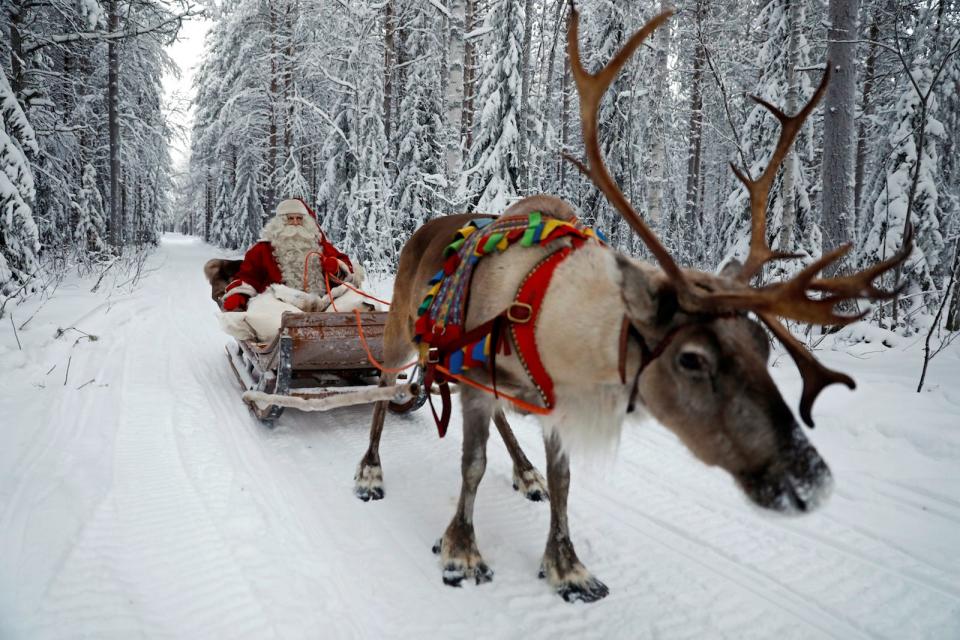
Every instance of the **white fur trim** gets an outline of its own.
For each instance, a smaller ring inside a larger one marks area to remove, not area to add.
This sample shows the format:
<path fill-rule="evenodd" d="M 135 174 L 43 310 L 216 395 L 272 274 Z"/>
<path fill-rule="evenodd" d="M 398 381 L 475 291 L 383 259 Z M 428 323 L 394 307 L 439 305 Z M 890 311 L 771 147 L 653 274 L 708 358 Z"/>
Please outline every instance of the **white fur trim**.
<path fill-rule="evenodd" d="M 304 215 L 305 217 L 309 217 L 309 213 L 304 205 L 301 201 L 294 199 L 282 200 L 277 206 L 276 215 L 280 216 L 297 213 Z"/>
<path fill-rule="evenodd" d="M 265 291 L 264 293 L 254 297 L 249 302 L 246 314 L 246 321 L 255 332 L 259 342 L 270 342 L 279 331 L 281 325 L 283 312 L 300 313 L 300 309 L 293 305 L 280 301 L 273 295 Z"/>
<path fill-rule="evenodd" d="M 229 335 L 240 340 L 256 340 L 256 334 L 246 319 L 246 312 L 226 312 L 217 314 L 218 321 L 222 330 Z"/>
<path fill-rule="evenodd" d="M 245 282 L 238 280 L 236 280 L 226 287 L 224 298 L 233 294 L 240 294 L 252 297 L 257 295 L 256 289 L 251 285 Z M 236 286 L 234 286 L 235 283 L 240 283 Z"/>

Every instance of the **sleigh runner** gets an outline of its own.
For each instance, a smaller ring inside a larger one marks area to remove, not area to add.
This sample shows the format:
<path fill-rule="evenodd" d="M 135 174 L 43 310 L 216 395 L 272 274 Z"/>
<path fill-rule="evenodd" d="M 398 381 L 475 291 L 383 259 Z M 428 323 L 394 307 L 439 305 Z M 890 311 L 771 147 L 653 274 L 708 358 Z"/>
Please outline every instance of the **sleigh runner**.
<path fill-rule="evenodd" d="M 308 411 L 324 411 L 340 407 L 387 400 L 391 412 L 404 413 L 420 408 L 426 399 L 419 369 L 408 375 L 398 385 L 380 386 L 380 372 L 370 361 L 381 362 L 383 354 L 383 335 L 387 312 L 345 313 L 315 312 L 297 313 L 285 312 L 279 333 L 269 344 L 249 340 L 237 340 L 226 347 L 226 355 L 243 393 L 243 400 L 260 421 L 272 427 L 287 407 Z"/>

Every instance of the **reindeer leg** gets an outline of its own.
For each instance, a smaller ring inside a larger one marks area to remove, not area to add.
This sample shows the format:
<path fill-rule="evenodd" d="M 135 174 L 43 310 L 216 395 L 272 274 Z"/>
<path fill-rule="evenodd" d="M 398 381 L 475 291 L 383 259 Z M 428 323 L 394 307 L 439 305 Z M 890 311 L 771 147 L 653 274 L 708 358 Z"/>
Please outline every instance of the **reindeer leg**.
<path fill-rule="evenodd" d="M 559 436 L 553 433 L 545 437 L 547 465 L 547 477 L 550 494 L 551 518 L 549 535 L 540 572 L 540 578 L 547 578 L 550 583 L 567 602 L 582 601 L 591 602 L 604 598 L 609 592 L 608 588 L 591 574 L 580 562 L 569 537 L 567 517 L 567 502 L 570 479 L 568 455 L 563 451 Z"/>
<path fill-rule="evenodd" d="M 544 478 L 529 461 L 519 444 L 501 408 L 497 408 L 493 418 L 496 426 L 513 461 L 513 489 L 522 493 L 529 500 L 537 502 L 546 500 L 549 496 Z"/>
<path fill-rule="evenodd" d="M 452 586 L 460 586 L 464 578 L 474 578 L 477 584 L 491 581 L 494 573 L 483 560 L 476 545 L 473 523 L 473 511 L 477 489 L 485 471 L 486 463 L 486 447 L 489 434 L 489 426 L 493 404 L 486 395 L 468 388 L 464 388 L 461 397 L 463 420 L 462 483 L 457 511 L 440 541 L 434 546 L 433 551 L 440 554 L 443 568 L 443 583 Z"/>
<path fill-rule="evenodd" d="M 355 476 L 354 494 L 363 501 L 378 500 L 384 498 L 383 477 L 379 454 L 379 445 L 388 405 L 388 400 L 375 403 L 371 425 L 368 449 L 359 464 Z M 389 313 L 384 331 L 384 366 L 388 369 L 401 366 L 411 351 L 410 332 L 405 330 L 403 318 L 398 313 Z M 385 373 L 380 376 L 379 387 L 395 385 L 398 373 Z"/>
<path fill-rule="evenodd" d="M 365 502 L 372 500 L 379 500 L 384 497 L 383 478 L 379 455 L 379 445 L 387 410 L 388 400 L 375 403 L 370 433 L 370 437 L 368 449 L 359 464 L 354 478 L 355 482 L 354 491 L 355 495 Z M 380 388 L 395 384 L 396 374 L 383 374 L 379 383 Z"/>

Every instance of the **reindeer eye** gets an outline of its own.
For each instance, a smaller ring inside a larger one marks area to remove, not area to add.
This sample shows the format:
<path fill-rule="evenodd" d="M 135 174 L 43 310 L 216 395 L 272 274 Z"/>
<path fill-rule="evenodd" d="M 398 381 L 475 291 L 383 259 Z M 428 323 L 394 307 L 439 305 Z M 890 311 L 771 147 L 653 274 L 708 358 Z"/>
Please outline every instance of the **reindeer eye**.
<path fill-rule="evenodd" d="M 678 355 L 677 362 L 681 368 L 691 372 L 701 372 L 707 370 L 707 364 L 703 355 L 699 353 L 690 351 L 685 351 Z"/>

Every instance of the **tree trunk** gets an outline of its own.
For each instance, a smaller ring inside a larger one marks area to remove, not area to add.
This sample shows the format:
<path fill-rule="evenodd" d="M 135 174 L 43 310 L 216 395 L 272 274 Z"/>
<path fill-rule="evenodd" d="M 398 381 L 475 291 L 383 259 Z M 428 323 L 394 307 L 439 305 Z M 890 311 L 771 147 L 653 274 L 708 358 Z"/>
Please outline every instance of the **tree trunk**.
<path fill-rule="evenodd" d="M 110 165 L 110 222 L 109 241 L 114 248 L 119 247 L 122 242 L 122 233 L 120 175 L 121 170 L 120 153 L 119 92 L 119 50 L 120 42 L 116 39 L 111 39 L 108 43 L 108 126 Z M 119 31 L 120 21 L 118 0 L 109 0 L 108 6 L 109 20 L 109 31 L 114 32 Z"/>
<path fill-rule="evenodd" d="M 518 188 L 521 195 L 527 192 L 529 188 L 529 174 L 530 166 L 529 159 L 530 155 L 527 148 L 528 142 L 528 131 L 529 101 L 531 78 L 531 71 L 529 62 L 531 45 L 533 16 L 533 0 L 525 0 L 524 17 L 524 33 L 521 57 L 521 98 L 518 113 L 519 143 L 518 141 L 520 169 L 518 183 Z"/>
<path fill-rule="evenodd" d="M 784 168 L 782 188 L 782 199 L 783 205 L 778 248 L 782 251 L 790 251 L 794 242 L 793 236 L 796 219 L 796 188 L 798 164 L 796 152 L 791 146 L 784 161 Z M 794 114 L 798 109 L 798 81 L 796 69 L 799 63 L 799 47 L 801 14 L 799 0 L 794 0 L 789 3 L 788 19 L 789 23 L 789 35 L 787 53 L 787 92 L 785 109 L 788 114 Z"/>
<path fill-rule="evenodd" d="M 9 16 L 10 60 L 11 75 L 10 80 L 11 89 L 18 100 L 22 98 L 22 94 L 24 87 L 24 79 L 22 41 L 19 26 L 23 21 L 22 10 L 22 0 L 13 0 L 6 10 Z"/>
<path fill-rule="evenodd" d="M 214 193 L 213 174 L 209 166 L 207 169 L 207 178 L 205 182 L 205 207 L 202 233 L 204 241 L 211 242 L 210 233 L 214 208 Z"/>
<path fill-rule="evenodd" d="M 462 165 L 461 130 L 463 113 L 464 91 L 464 64 L 466 5 L 466 0 L 450 0 L 450 18 L 449 77 L 447 85 L 446 107 L 447 111 L 448 135 L 446 150 L 446 165 L 449 189 L 447 195 L 452 196 L 455 191 Z"/>
<path fill-rule="evenodd" d="M 475 49 L 472 39 L 465 40 L 464 47 L 464 98 L 461 129 L 463 142 L 463 154 L 468 153 L 472 143 L 475 85 L 475 63 L 474 59 Z M 466 0 L 465 13 L 465 30 L 468 34 L 476 28 L 476 0 Z"/>
<path fill-rule="evenodd" d="M 569 56 L 563 56 L 564 64 L 564 69 L 561 81 L 561 104 L 560 119 L 561 149 L 569 149 L 569 111 L 571 70 Z M 559 184 L 562 192 L 565 188 L 565 183 L 567 163 L 562 157 L 558 157 L 559 169 Z"/>
<path fill-rule="evenodd" d="M 833 74 L 825 95 L 824 124 L 824 145 L 822 171 L 823 192 L 822 213 L 824 236 L 823 246 L 837 247 L 854 239 L 854 171 L 855 136 L 854 119 L 856 87 L 855 42 L 857 38 L 857 0 L 829 0 L 828 58 L 832 66 Z M 844 269 L 843 262 L 828 266 L 824 275 L 834 275 Z"/>
<path fill-rule="evenodd" d="M 690 253 L 696 255 L 701 252 L 693 245 L 696 241 L 693 232 L 698 226 L 699 212 L 701 208 L 699 196 L 700 191 L 701 151 L 703 116 L 702 81 L 705 50 L 698 38 L 693 57 L 693 73 L 691 81 L 691 91 L 688 152 L 688 161 L 686 185 L 686 212 L 687 246 Z M 703 16 L 707 9 L 708 0 L 697 0 L 695 19 L 698 31 L 702 25 Z M 698 255 L 698 261 L 703 255 Z"/>
<path fill-rule="evenodd" d="M 394 20 L 395 15 L 394 8 L 394 0 L 387 0 L 384 5 L 384 31 L 385 35 L 384 48 L 383 120 L 384 124 L 385 136 L 389 150 L 393 149 L 392 132 L 392 107 L 393 85 L 392 81 L 395 52 L 395 32 L 396 28 Z"/>
<path fill-rule="evenodd" d="M 874 44 L 879 38 L 879 32 L 876 15 L 871 18 L 871 24 L 868 36 L 868 53 L 865 66 L 865 75 L 863 84 L 860 119 L 858 130 L 857 153 L 856 157 L 854 211 L 859 214 L 861 206 L 863 185 L 867 156 L 867 121 L 873 110 L 872 100 L 875 83 L 874 75 L 877 55 L 879 48 Z"/>
<path fill-rule="evenodd" d="M 284 157 L 291 155 L 294 149 L 293 129 L 294 113 L 294 103 L 293 99 L 294 93 L 294 41 L 292 17 L 299 10 L 298 3 L 294 0 L 292 4 L 288 1 L 285 7 L 284 16 L 284 31 L 283 35 L 286 40 L 283 61 L 283 97 L 285 104 L 284 139 Z M 309 198 L 308 194 L 283 194 L 283 198 L 289 195 Z"/>
<path fill-rule="evenodd" d="M 669 26 L 657 30 L 653 37 L 656 49 L 653 85 L 653 96 L 648 134 L 650 141 L 650 168 L 647 178 L 649 187 L 648 194 L 648 209 L 652 226 L 659 226 L 662 220 L 664 187 L 666 166 L 665 138 L 666 134 L 664 117 L 666 94 L 666 80 L 668 61 L 667 53 L 669 42 Z"/>
<path fill-rule="evenodd" d="M 279 129 L 277 106 L 277 94 L 279 86 L 279 75 L 280 71 L 278 67 L 276 11 L 273 2 L 266 2 L 266 8 L 268 15 L 270 46 L 270 79 L 269 92 L 267 97 L 269 106 L 269 139 L 267 152 L 266 181 L 264 192 L 266 204 L 265 211 L 271 211 L 276 205 L 276 194 L 274 186 L 277 178 L 277 153 Z"/>

